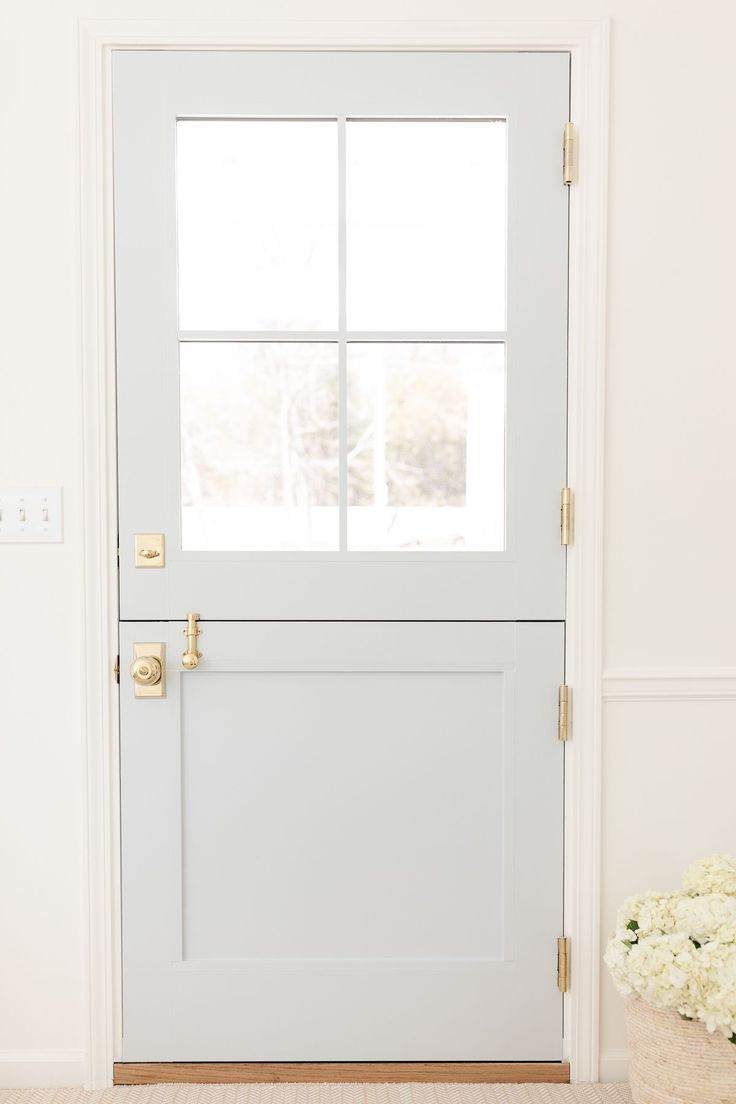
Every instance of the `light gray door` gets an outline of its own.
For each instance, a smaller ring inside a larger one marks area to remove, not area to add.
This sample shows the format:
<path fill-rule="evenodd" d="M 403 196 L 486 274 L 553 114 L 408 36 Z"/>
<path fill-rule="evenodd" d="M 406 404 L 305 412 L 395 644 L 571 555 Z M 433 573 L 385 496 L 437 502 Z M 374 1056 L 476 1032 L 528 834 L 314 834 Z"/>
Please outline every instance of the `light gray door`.
<path fill-rule="evenodd" d="M 134 642 L 164 641 L 169 659 L 165 699 L 136 699 L 125 681 L 122 693 L 124 1060 L 560 1060 L 562 1000 L 556 986 L 555 952 L 561 921 L 562 753 L 555 732 L 555 697 L 563 660 L 563 633 L 560 624 L 203 623 L 201 668 L 184 673 L 179 662 L 181 624 L 124 623 L 120 653 L 131 655 Z"/>
<path fill-rule="evenodd" d="M 561 132 L 568 114 L 569 58 L 564 54 L 209 53 L 125 52 L 114 58 L 115 174 L 122 610 L 125 619 L 177 618 L 193 608 L 214 619 L 563 619 L 565 558 L 559 543 L 559 500 L 565 477 L 566 374 L 567 190 L 561 183 Z M 166 531 L 166 571 L 143 571 L 134 566 L 134 534 Z"/>
<path fill-rule="evenodd" d="M 556 690 L 564 675 L 564 552 L 559 543 L 559 499 L 565 476 L 567 197 L 560 178 L 560 148 L 569 95 L 569 58 L 563 54 L 116 52 L 113 65 L 119 441 L 123 1002 L 123 1060 L 560 1060 L 563 1006 L 556 985 L 556 942 L 562 923 L 563 749 L 556 736 Z M 182 661 L 186 617 L 199 613 L 198 662 Z M 125 671 L 141 656 L 135 683 Z"/>

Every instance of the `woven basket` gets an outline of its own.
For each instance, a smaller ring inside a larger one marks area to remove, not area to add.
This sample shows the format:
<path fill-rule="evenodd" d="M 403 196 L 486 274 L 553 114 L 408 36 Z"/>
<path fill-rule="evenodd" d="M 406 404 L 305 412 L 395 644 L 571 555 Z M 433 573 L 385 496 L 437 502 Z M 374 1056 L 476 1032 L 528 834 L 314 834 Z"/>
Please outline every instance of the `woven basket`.
<path fill-rule="evenodd" d="M 719 1033 L 709 1033 L 702 1023 L 685 1021 L 673 1012 L 660 1010 L 641 999 L 632 997 L 626 1001 L 626 1015 L 630 1049 L 630 1085 L 634 1104 L 736 1104 L 736 1046 Z"/>

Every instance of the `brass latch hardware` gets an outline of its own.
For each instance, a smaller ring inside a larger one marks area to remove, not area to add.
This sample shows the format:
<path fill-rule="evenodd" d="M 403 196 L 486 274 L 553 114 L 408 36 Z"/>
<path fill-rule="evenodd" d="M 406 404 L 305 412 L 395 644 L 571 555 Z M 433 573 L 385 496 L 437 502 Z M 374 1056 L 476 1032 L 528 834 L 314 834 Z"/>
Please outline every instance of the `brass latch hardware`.
<path fill-rule="evenodd" d="M 564 487 L 561 492 L 560 525 L 560 541 L 563 546 L 567 546 L 572 543 L 573 535 L 573 509 L 572 492 L 569 487 Z"/>
<path fill-rule="evenodd" d="M 187 615 L 187 627 L 183 630 L 187 640 L 187 646 L 185 650 L 182 654 L 182 664 L 185 669 L 191 670 L 197 667 L 202 654 L 197 647 L 197 639 L 201 634 L 201 630 L 198 625 L 200 615 L 197 613 L 191 613 Z"/>
<path fill-rule="evenodd" d="M 561 993 L 565 993 L 569 991 L 570 983 L 570 942 L 568 937 L 559 937 L 557 948 L 558 953 L 557 958 L 557 981 L 558 989 Z"/>
<path fill-rule="evenodd" d="M 573 183 L 575 166 L 574 163 L 574 149 L 575 145 L 574 134 L 574 130 L 572 122 L 568 121 L 565 126 L 563 134 L 563 185 L 570 185 Z"/>
<path fill-rule="evenodd" d="M 120 682 L 120 656 L 116 655 L 113 670 L 116 683 L 119 684 Z"/>
<path fill-rule="evenodd" d="M 558 737 L 560 741 L 566 741 L 570 738 L 571 732 L 571 688 L 564 684 L 559 686 L 558 697 Z"/>
<path fill-rule="evenodd" d="M 140 568 L 161 568 L 165 566 L 165 539 L 164 534 L 143 533 L 135 535 L 135 567 Z"/>
<path fill-rule="evenodd" d="M 134 695 L 138 698 L 163 698 L 165 694 L 165 643 L 135 643 L 133 647 L 134 651 L 134 658 L 130 668 L 130 674 L 134 682 Z"/>

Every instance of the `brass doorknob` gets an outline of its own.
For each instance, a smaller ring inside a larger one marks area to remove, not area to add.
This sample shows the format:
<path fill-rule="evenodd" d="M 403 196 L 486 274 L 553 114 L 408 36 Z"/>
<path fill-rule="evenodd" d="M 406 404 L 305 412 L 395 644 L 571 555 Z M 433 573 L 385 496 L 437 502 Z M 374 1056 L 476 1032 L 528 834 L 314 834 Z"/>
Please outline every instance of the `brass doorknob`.
<path fill-rule="evenodd" d="M 162 673 L 162 666 L 160 660 L 154 656 L 141 656 L 134 660 L 130 667 L 130 672 L 131 676 L 136 683 L 143 686 L 151 686 L 156 685 L 161 681 Z"/>

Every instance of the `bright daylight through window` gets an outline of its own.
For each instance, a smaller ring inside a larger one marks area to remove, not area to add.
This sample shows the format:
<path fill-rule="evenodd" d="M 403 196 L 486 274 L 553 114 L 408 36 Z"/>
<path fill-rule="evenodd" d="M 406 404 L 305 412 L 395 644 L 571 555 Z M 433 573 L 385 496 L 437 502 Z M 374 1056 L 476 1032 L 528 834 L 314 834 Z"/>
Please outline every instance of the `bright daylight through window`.
<path fill-rule="evenodd" d="M 300 551 L 328 553 L 495 552 L 505 548 L 506 298 L 506 123 L 492 119 L 298 120 L 290 119 L 180 120 L 177 127 L 177 221 L 179 284 L 182 544 L 183 550 Z"/>

